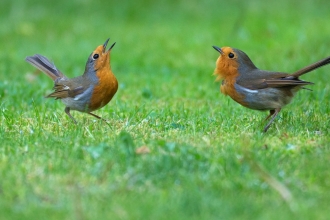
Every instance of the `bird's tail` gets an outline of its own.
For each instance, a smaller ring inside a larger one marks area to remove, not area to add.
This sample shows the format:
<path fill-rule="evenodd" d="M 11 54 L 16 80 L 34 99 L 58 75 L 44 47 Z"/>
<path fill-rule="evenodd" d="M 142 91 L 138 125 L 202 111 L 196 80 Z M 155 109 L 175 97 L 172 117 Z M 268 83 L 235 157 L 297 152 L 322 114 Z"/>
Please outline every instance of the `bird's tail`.
<path fill-rule="evenodd" d="M 292 77 L 296 78 L 300 76 L 316 69 L 328 64 L 330 64 L 330 57 L 328 57 L 326 58 L 321 60 L 315 63 L 301 69 L 290 75 L 290 76 L 294 76 Z"/>
<path fill-rule="evenodd" d="M 63 73 L 60 72 L 52 62 L 51 62 L 45 57 L 41 55 L 37 54 L 34 54 L 36 55 L 26 57 L 26 59 L 25 60 L 37 68 L 45 73 L 51 78 L 52 78 L 54 82 L 57 78 L 62 78 L 62 77 L 66 78 Z"/>

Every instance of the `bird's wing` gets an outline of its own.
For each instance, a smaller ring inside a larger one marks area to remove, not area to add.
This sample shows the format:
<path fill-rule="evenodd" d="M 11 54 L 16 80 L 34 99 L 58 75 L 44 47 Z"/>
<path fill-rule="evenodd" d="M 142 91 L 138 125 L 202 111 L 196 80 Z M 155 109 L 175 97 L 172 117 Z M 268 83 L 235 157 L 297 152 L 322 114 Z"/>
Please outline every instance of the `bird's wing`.
<path fill-rule="evenodd" d="M 85 90 L 84 86 L 78 83 L 74 83 L 76 82 L 71 80 L 60 78 L 55 81 L 53 89 L 55 90 L 55 91 L 47 96 L 45 97 L 52 97 L 56 99 L 69 98 L 73 98 L 80 94 L 84 92 Z"/>
<path fill-rule="evenodd" d="M 297 78 L 294 78 L 288 74 L 285 73 L 275 72 L 262 71 L 258 70 L 258 72 L 252 72 L 248 74 L 250 75 L 243 77 L 238 77 L 236 83 L 246 88 L 253 90 L 269 88 L 275 88 L 291 86 L 301 86 L 310 84 L 314 84 L 313 83 L 301 80 Z"/>

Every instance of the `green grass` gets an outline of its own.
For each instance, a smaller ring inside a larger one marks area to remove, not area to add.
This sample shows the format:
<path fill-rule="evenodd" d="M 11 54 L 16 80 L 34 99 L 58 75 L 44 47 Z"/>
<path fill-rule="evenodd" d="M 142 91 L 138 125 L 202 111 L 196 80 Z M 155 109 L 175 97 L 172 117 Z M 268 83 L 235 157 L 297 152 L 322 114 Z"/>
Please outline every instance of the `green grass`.
<path fill-rule="evenodd" d="M 300 2 L 280 0 L 272 3 L 265 1 L 153 1 L 72 1 L 4 0 L 0 9 L 0 193 L 0 219 L 325 219 L 329 218 L 330 194 L 330 174 L 329 170 L 330 152 L 329 120 L 330 106 L 329 65 L 301 78 L 314 82 L 313 91 L 301 90 L 291 104 L 284 108 L 267 133 L 261 133 L 267 113 L 245 109 L 219 92 L 219 84 L 212 75 L 218 54 L 211 46 L 232 46 L 245 51 L 259 68 L 290 72 L 330 55 L 329 1 L 324 0 Z M 64 106 L 60 102 L 44 98 L 51 90 L 53 82 L 46 76 L 35 72 L 34 68 L 24 61 L 25 56 L 41 53 L 54 61 L 58 68 L 71 77 L 81 75 L 88 55 L 108 38 L 117 43 L 112 52 L 112 68 L 120 84 L 118 92 L 110 104 L 95 113 L 109 120 L 109 125 L 77 111 L 72 113 L 79 123 L 75 126 L 64 112 Z M 146 154 L 135 154 L 139 147 L 147 147 L 150 152 Z"/>

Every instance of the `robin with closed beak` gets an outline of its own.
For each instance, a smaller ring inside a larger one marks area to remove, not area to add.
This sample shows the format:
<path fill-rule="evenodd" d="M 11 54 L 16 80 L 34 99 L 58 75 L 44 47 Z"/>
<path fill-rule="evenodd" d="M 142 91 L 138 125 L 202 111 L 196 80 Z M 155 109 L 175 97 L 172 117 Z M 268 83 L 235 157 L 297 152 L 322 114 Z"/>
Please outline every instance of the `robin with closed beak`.
<path fill-rule="evenodd" d="M 52 97 L 56 99 L 60 99 L 65 105 L 65 113 L 76 123 L 77 123 L 70 113 L 70 110 L 74 110 L 87 113 L 99 119 L 105 120 L 91 112 L 104 107 L 113 97 L 117 91 L 118 87 L 118 83 L 116 78 L 111 69 L 110 62 L 110 53 L 115 44 L 114 42 L 107 51 L 106 49 L 109 39 L 107 39 L 105 43 L 97 47 L 90 55 L 86 63 L 84 75 L 73 78 L 69 78 L 63 74 L 60 70 L 44 56 L 37 54 L 26 58 L 26 61 L 45 73 L 54 81 L 54 92 L 45 97 Z"/>
<path fill-rule="evenodd" d="M 299 79 L 300 76 L 330 63 L 330 56 L 295 72 L 291 74 L 280 72 L 267 71 L 258 69 L 247 55 L 243 51 L 229 47 L 221 47 L 213 46 L 214 49 L 220 53 L 220 55 L 217 60 L 214 74 L 218 76 L 217 80 L 222 80 L 220 89 L 223 94 L 228 95 L 234 100 L 245 107 L 256 110 L 269 110 L 270 113 L 265 120 L 270 119 L 262 131 L 266 132 L 278 114 L 284 106 L 290 103 L 296 92 L 308 85 L 313 83 L 305 81 Z"/>

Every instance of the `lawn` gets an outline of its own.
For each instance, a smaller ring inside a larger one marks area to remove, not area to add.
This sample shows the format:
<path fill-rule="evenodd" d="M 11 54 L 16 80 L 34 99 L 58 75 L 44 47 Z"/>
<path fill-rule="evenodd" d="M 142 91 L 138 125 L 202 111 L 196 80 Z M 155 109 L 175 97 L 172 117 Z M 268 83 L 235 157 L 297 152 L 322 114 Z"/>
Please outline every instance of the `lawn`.
<path fill-rule="evenodd" d="M 220 82 L 216 82 L 213 73 L 218 54 L 211 46 L 231 46 L 245 51 L 259 68 L 287 72 L 292 72 L 330 55 L 329 1 L 323 0 L 297 2 L 293 0 L 263 1 L 210 1 L 166 0 L 156 1 L 111 1 L 89 0 L 79 1 L 3 0 L 0 10 L 0 204 L 0 219 L 218 219 L 329 219 L 330 195 L 330 130 L 329 126 L 330 114 L 330 64 L 300 78 L 316 83 L 307 87 L 314 91 L 301 90 L 290 104 L 283 109 L 267 133 L 262 132 L 267 112 L 259 112 L 244 108 L 219 92 Z M 108 120 L 108 124 L 80 112 L 71 112 L 79 124 L 74 124 L 64 112 L 64 105 L 59 101 L 43 98 L 52 91 L 53 82 L 26 62 L 24 57 L 39 53 L 53 61 L 60 70 L 70 77 L 82 75 L 88 55 L 110 36 L 110 44 L 117 42 L 111 53 L 111 66 L 119 82 L 119 89 L 111 103 L 94 113 Z"/>

